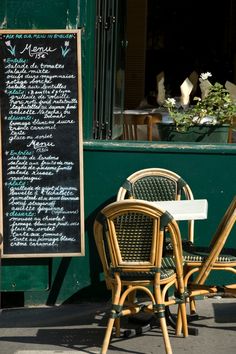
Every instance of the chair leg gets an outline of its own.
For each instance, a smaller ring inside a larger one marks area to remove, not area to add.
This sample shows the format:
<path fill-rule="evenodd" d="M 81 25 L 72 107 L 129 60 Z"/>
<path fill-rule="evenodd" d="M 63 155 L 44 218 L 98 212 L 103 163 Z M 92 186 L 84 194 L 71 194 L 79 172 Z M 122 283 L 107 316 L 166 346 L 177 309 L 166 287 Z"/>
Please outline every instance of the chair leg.
<path fill-rule="evenodd" d="M 175 332 L 176 336 L 180 336 L 180 335 L 182 332 L 182 315 L 180 309 L 180 305 L 178 306 L 177 317 L 175 327 Z"/>
<path fill-rule="evenodd" d="M 196 308 L 195 299 L 194 298 L 190 298 L 189 302 L 191 303 L 189 303 L 190 309 L 190 314 L 192 315 L 196 314 Z"/>
<path fill-rule="evenodd" d="M 186 336 L 191 335 L 197 336 L 199 333 L 197 328 L 191 327 L 188 326 L 189 317 L 186 318 L 186 315 L 184 315 L 185 321 L 182 320 L 182 316 L 181 313 L 180 308 L 178 308 L 178 312 L 177 319 L 175 323 L 175 332 L 177 336 L 181 336 L 179 335 L 183 332 L 184 337 L 188 337 Z M 186 314 L 186 310 L 185 308 L 185 312 Z M 184 325 L 182 324 L 185 323 Z M 193 314 L 192 316 L 194 316 Z M 186 321 L 187 319 L 187 323 Z"/>
<path fill-rule="evenodd" d="M 165 346 L 166 354 L 171 354 L 173 353 L 172 350 L 169 337 L 167 328 L 166 321 L 165 317 L 161 317 L 160 320 L 160 324 L 163 336 Z"/>
<path fill-rule="evenodd" d="M 101 354 L 106 354 L 107 352 L 107 351 L 109 344 L 113 328 L 113 327 L 115 320 L 114 318 L 110 318 L 108 322 L 106 331 L 105 336 L 103 342 L 102 348 L 101 350 Z"/>
<path fill-rule="evenodd" d="M 115 337 L 120 337 L 120 318 L 116 318 L 115 321 Z"/>
<path fill-rule="evenodd" d="M 185 303 L 181 303 L 178 308 L 177 324 L 176 327 L 176 335 L 180 335 L 182 328 L 182 330 L 184 337 L 187 337 L 188 335 L 188 325 L 187 320 L 186 305 Z M 180 320 L 181 318 L 181 322 Z"/>

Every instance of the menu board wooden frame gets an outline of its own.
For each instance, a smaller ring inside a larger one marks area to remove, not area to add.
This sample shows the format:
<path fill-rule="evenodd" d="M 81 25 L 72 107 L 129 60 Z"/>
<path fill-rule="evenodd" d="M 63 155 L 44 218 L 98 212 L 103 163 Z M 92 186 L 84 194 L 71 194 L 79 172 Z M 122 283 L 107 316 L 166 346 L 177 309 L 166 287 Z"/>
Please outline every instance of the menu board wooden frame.
<path fill-rule="evenodd" d="M 84 256 L 84 202 L 83 187 L 82 98 L 81 41 L 81 29 L 75 30 L 0 30 L 0 170 L 0 258 L 15 258 Z"/>

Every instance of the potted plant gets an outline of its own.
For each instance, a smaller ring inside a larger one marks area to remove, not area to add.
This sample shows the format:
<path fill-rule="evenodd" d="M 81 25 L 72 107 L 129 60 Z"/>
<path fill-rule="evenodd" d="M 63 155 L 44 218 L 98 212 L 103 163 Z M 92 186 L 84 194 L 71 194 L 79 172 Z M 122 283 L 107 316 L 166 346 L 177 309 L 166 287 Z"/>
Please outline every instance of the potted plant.
<path fill-rule="evenodd" d="M 212 86 L 208 80 L 208 78 L 212 74 L 208 72 L 200 75 L 200 85 L 202 88 L 202 98 L 197 97 L 193 98 L 196 104 L 191 106 L 177 106 L 175 99 L 171 98 L 166 99 L 164 106 L 167 108 L 169 115 L 174 122 L 170 124 L 159 124 L 159 132 L 161 140 L 168 141 L 185 141 L 208 142 L 216 142 L 225 143 L 228 141 L 229 129 L 233 119 L 236 114 L 236 105 L 229 93 L 221 84 L 217 82 Z"/>

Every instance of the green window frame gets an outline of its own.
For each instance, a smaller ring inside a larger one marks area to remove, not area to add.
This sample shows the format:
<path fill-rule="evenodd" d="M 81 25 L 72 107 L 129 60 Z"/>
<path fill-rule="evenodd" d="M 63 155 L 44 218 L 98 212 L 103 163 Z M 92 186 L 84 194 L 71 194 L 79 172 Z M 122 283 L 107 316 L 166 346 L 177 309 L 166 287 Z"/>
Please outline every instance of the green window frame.
<path fill-rule="evenodd" d="M 114 139 L 122 133 L 122 117 L 116 112 L 122 112 L 124 105 L 124 99 L 123 95 L 124 91 L 124 77 L 122 77 L 122 72 L 124 76 L 124 42 L 122 38 L 124 34 L 122 16 L 125 1 L 121 0 L 98 0 L 96 4 L 97 8 L 96 29 L 95 66 L 95 93 L 94 97 L 95 103 L 93 127 L 93 139 L 97 140 L 107 140 Z"/>

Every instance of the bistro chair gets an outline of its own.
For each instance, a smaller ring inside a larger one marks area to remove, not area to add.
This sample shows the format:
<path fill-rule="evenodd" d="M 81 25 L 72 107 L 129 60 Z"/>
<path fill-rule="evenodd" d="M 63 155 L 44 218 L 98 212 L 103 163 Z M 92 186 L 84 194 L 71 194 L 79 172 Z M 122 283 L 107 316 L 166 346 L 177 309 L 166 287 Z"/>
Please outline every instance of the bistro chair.
<path fill-rule="evenodd" d="M 117 195 L 117 200 L 132 199 L 137 199 L 149 201 L 166 201 L 171 200 L 190 199 L 194 199 L 191 189 L 184 179 L 180 176 L 174 172 L 170 170 L 159 168 L 149 168 L 137 171 L 128 177 L 123 184 L 119 189 Z M 194 220 L 190 220 L 188 223 L 188 241 L 193 242 L 194 240 Z"/>
<path fill-rule="evenodd" d="M 144 115 L 124 115 L 123 128 L 123 136 L 124 140 L 139 140 L 138 137 L 138 127 L 140 126 L 144 126 L 146 131 L 146 133 L 145 140 L 150 141 L 154 140 L 153 139 L 153 125 L 160 123 L 162 119 L 162 115 L 158 113 L 154 113 L 156 114 Z"/>
<path fill-rule="evenodd" d="M 236 248 L 230 249 L 225 247 L 226 242 L 231 232 L 236 220 L 236 195 L 232 200 L 225 213 L 210 243 L 209 247 L 191 246 L 187 247 L 185 246 L 184 256 L 185 266 L 185 284 L 191 292 L 190 293 L 190 298 L 200 294 L 201 295 L 212 293 L 217 293 L 222 292 L 236 294 L 236 282 L 233 284 L 225 286 L 216 285 L 212 286 L 205 284 L 209 276 L 212 271 L 225 271 L 236 274 Z M 196 276 L 193 278 L 193 273 Z"/>
<path fill-rule="evenodd" d="M 102 263 L 107 287 L 112 293 L 112 299 L 111 310 L 102 347 L 101 353 L 106 354 L 114 325 L 116 336 L 120 337 L 120 317 L 134 315 L 141 311 L 145 311 L 153 314 L 159 319 L 164 341 L 166 354 L 172 353 L 165 317 L 165 306 L 179 304 L 180 328 L 176 328 L 176 334 L 179 335 L 182 328 L 184 337 L 188 335 L 185 301 L 185 290 L 183 284 L 183 269 L 182 258 L 181 237 L 178 225 L 170 214 L 144 201 L 125 200 L 115 202 L 103 208 L 96 218 L 94 225 L 94 236 L 100 258 Z M 169 266 L 168 258 L 162 259 L 164 228 L 168 228 L 173 249 L 174 256 Z M 137 291 L 141 291 L 148 297 L 150 301 L 140 302 L 129 301 L 130 294 Z M 176 287 L 175 295 L 167 300 L 166 293 L 169 288 L 174 286 Z"/>
<path fill-rule="evenodd" d="M 159 201 L 178 200 L 185 199 L 190 200 L 194 199 L 192 191 L 190 187 L 187 183 L 181 176 L 170 170 L 159 168 L 149 168 L 137 171 L 128 177 L 118 191 L 117 196 L 117 200 L 123 200 L 127 198 L 132 199 L 137 199 L 149 201 Z M 182 239 L 183 244 L 192 244 L 194 241 L 194 220 L 189 220 L 188 222 L 187 238 Z M 175 318 L 172 315 L 168 307 L 166 307 L 166 317 L 170 325 L 175 328 L 176 324 Z M 165 238 L 165 247 L 167 250 L 172 248 L 167 235 Z M 189 311 L 195 314 L 195 307 Z M 192 301 L 190 305 L 191 307 L 194 303 Z"/>

